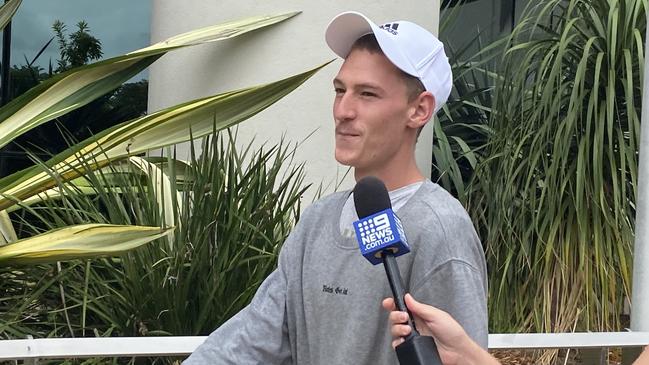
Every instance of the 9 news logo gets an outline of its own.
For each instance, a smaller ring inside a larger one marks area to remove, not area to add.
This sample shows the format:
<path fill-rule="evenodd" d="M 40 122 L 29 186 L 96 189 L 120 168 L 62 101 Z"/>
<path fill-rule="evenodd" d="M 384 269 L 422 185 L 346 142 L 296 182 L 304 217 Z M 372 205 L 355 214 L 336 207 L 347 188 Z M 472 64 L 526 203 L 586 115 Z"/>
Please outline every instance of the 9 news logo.
<path fill-rule="evenodd" d="M 359 247 L 364 257 L 374 264 L 378 264 L 382 262 L 381 252 L 386 249 L 391 251 L 395 256 L 399 256 L 410 251 L 402 225 L 399 219 L 390 208 L 377 213 L 354 222 L 354 229 Z"/>
<path fill-rule="evenodd" d="M 357 221 L 357 228 L 361 237 L 361 240 L 367 250 L 371 249 L 394 240 L 394 236 L 387 213 L 383 213 L 364 221 Z"/>

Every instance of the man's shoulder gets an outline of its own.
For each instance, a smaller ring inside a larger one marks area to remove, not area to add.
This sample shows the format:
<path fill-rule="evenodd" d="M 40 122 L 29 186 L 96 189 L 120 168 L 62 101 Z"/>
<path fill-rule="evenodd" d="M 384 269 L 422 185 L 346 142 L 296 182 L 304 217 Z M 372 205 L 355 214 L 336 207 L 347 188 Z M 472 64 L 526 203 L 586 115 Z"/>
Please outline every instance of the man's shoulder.
<path fill-rule="evenodd" d="M 308 206 L 306 210 L 317 211 L 334 209 L 334 208 L 339 206 L 341 208 L 347 198 L 350 194 L 350 190 L 345 190 L 347 191 L 342 191 L 331 193 L 322 197 L 321 197 Z"/>
<path fill-rule="evenodd" d="M 324 215 L 328 216 L 335 213 L 338 209 L 339 214 L 345 202 L 351 191 L 341 191 L 337 192 L 331 193 L 318 199 L 306 207 L 300 217 L 300 221 L 309 221 L 315 218 L 319 219 Z"/>
<path fill-rule="evenodd" d="M 459 201 L 446 190 L 437 184 L 427 179 L 415 194 L 410 209 L 415 214 L 422 218 L 425 217 L 436 218 L 441 220 L 450 219 L 455 219 L 459 217 L 468 218 L 468 215 L 465 209 Z"/>
<path fill-rule="evenodd" d="M 424 234 L 437 235 L 442 235 L 444 242 L 452 241 L 460 236 L 465 237 L 460 241 L 473 241 L 473 238 L 477 238 L 472 220 L 462 204 L 447 191 L 437 184 L 427 181 L 416 194 L 407 212 L 402 219 L 416 222 L 416 226 L 419 231 Z M 467 239 L 470 235 L 471 239 Z"/>
<path fill-rule="evenodd" d="M 430 264 L 433 270 L 423 270 L 427 273 L 440 269 L 443 265 L 456 266 L 467 266 L 484 278 L 486 274 L 483 250 L 471 219 L 469 215 L 461 203 L 447 191 L 437 184 L 427 181 L 418 191 L 405 218 L 401 217 L 404 222 L 409 222 L 413 235 L 413 241 L 419 239 L 420 244 L 417 249 L 417 257 Z"/>

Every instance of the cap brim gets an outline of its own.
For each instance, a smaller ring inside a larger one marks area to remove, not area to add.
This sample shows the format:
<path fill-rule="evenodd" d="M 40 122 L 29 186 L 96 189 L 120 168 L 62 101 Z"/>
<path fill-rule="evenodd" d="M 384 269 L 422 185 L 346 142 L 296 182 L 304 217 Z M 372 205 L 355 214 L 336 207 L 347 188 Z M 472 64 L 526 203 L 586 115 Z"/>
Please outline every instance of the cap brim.
<path fill-rule="evenodd" d="M 325 40 L 332 51 L 342 58 L 346 58 L 349 53 L 354 42 L 364 35 L 375 32 L 373 28 L 378 28 L 374 23 L 363 15 L 357 12 L 350 11 L 338 15 L 328 24 L 325 34 Z"/>

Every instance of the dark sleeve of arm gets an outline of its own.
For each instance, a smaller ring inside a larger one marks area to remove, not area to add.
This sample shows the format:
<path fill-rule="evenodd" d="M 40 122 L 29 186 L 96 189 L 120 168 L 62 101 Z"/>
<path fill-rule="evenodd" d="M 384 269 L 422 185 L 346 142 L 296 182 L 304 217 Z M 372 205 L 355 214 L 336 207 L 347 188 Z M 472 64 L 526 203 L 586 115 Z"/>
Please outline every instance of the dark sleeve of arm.
<path fill-rule="evenodd" d="M 203 344 L 199 346 L 183 364 L 189 365 L 198 364 L 239 364 L 243 365 L 262 364 L 292 364 L 286 317 L 286 303 L 287 281 L 286 273 L 284 269 L 286 258 L 285 250 L 291 238 L 289 238 L 283 248 L 280 257 L 278 268 L 267 277 L 258 289 L 250 304 L 212 333 Z"/>

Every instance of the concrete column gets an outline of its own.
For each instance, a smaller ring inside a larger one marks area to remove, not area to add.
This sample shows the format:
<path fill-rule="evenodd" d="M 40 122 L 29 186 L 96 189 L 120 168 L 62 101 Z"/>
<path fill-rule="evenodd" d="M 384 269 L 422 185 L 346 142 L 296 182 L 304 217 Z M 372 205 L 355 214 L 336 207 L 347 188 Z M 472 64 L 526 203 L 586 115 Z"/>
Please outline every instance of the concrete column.
<path fill-rule="evenodd" d="M 636 213 L 635 236 L 633 263 L 632 303 L 631 318 L 631 329 L 635 331 L 649 331 L 649 76 L 646 71 L 644 76 L 642 108 L 638 183 L 638 195 L 636 201 Z M 645 60 L 644 69 L 649 71 L 649 48 L 645 43 Z M 649 35 L 649 27 L 647 27 L 647 35 Z"/>
<path fill-rule="evenodd" d="M 335 58 L 324 41 L 324 30 L 329 21 L 338 13 L 348 10 L 359 10 L 378 23 L 405 19 L 416 22 L 437 34 L 439 11 L 439 1 L 387 1 L 383 0 L 363 1 L 334 0 L 324 1 L 308 1 L 286 0 L 280 2 L 247 0 L 229 1 L 189 0 L 180 1 L 154 0 L 151 24 L 151 41 L 156 42 L 169 36 L 201 27 L 249 16 L 274 14 L 292 11 L 303 11 L 300 15 L 280 24 L 230 40 L 177 51 L 165 56 L 150 68 L 149 112 L 189 100 L 221 92 L 268 82 L 301 72 Z M 278 142 L 283 135 L 287 141 L 299 142 L 311 135 L 299 148 L 296 161 L 306 161 L 307 182 L 328 186 L 328 193 L 348 170 L 336 162 L 333 156 L 334 139 L 332 105 L 334 95 L 332 81 L 341 64 L 339 60 L 320 71 L 317 75 L 280 102 L 251 119 L 242 123 L 239 128 L 239 140 L 244 143 L 254 137 L 257 143 Z M 418 163 L 425 175 L 430 176 L 432 148 L 432 129 L 429 124 L 419 139 L 417 154 Z M 340 188 L 352 187 L 355 181 L 348 175 Z M 303 203 L 309 204 L 316 189 L 311 189 L 311 195 L 304 196 Z"/>

